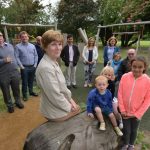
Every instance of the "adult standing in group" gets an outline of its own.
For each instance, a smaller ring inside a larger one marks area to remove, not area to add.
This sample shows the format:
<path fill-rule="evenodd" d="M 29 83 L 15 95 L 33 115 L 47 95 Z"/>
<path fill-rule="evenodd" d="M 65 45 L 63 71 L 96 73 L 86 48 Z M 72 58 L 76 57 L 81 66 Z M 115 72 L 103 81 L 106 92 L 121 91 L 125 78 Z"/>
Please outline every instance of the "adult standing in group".
<path fill-rule="evenodd" d="M 36 64 L 39 64 L 40 60 L 41 60 L 44 54 L 44 52 L 41 46 L 41 39 L 42 37 L 41 36 L 37 36 L 36 38 L 36 42 L 35 45 L 38 56 L 38 63 Z"/>
<path fill-rule="evenodd" d="M 14 111 L 14 107 L 10 92 L 10 85 L 13 93 L 13 94 L 16 106 L 21 109 L 25 107 L 24 106 L 21 102 L 20 96 L 20 92 L 19 83 L 20 75 L 17 68 L 18 68 L 15 57 L 14 53 L 14 49 L 12 45 L 4 42 L 3 34 L 0 31 L 0 85 L 3 95 L 5 104 L 6 104 L 9 113 L 13 113 Z"/>
<path fill-rule="evenodd" d="M 115 53 L 120 52 L 120 49 L 116 46 L 117 42 L 117 40 L 113 35 L 110 39 L 109 37 L 108 43 L 107 41 L 108 45 L 104 47 L 104 52 L 103 56 L 104 60 L 104 67 L 107 65 L 108 61 L 112 60 Z"/>
<path fill-rule="evenodd" d="M 82 54 L 84 65 L 85 76 L 85 80 L 84 87 L 88 87 L 86 86 L 92 87 L 92 79 L 94 71 L 95 71 L 97 59 L 98 59 L 98 50 L 96 46 L 95 45 L 95 39 L 92 37 L 91 36 L 88 40 L 88 42 L 86 46 L 84 48 Z"/>
<path fill-rule="evenodd" d="M 119 82 L 123 74 L 127 73 L 127 72 L 131 71 L 131 60 L 135 58 L 136 54 L 136 50 L 134 49 L 129 49 L 127 52 L 127 57 L 124 59 L 123 60 L 121 63 L 119 68 L 118 69 L 118 75 L 117 79 Z"/>
<path fill-rule="evenodd" d="M 35 70 L 37 65 L 38 59 L 38 57 L 36 49 L 34 45 L 30 43 L 29 42 L 29 37 L 27 32 L 25 31 L 23 31 L 19 34 L 21 42 L 20 43 L 16 45 L 15 50 L 17 61 L 19 66 L 21 70 L 22 86 L 22 88 L 23 100 L 26 101 L 28 100 L 27 89 L 28 87 L 29 91 L 29 94 L 32 96 L 38 96 L 37 94 L 33 92 L 33 83 L 35 75 Z"/>
<path fill-rule="evenodd" d="M 66 67 L 66 80 L 67 86 L 70 90 L 71 86 L 71 84 L 73 88 L 77 88 L 76 81 L 76 66 L 80 56 L 80 53 L 77 46 L 73 44 L 73 36 L 69 34 L 68 36 L 67 34 L 67 44 L 63 49 L 60 56 L 64 62 Z"/>
<path fill-rule="evenodd" d="M 63 37 L 60 32 L 51 30 L 47 30 L 42 36 L 42 46 L 44 50 L 44 55 L 39 64 L 36 71 L 36 77 L 37 83 L 39 86 L 41 90 L 41 99 L 40 110 L 44 117 L 52 121 L 62 121 L 66 120 L 79 113 L 80 112 L 80 108 L 79 107 L 71 97 L 71 93 L 69 89 L 67 88 L 65 79 L 57 61 L 57 60 L 60 56 L 62 49 L 63 41 Z"/>

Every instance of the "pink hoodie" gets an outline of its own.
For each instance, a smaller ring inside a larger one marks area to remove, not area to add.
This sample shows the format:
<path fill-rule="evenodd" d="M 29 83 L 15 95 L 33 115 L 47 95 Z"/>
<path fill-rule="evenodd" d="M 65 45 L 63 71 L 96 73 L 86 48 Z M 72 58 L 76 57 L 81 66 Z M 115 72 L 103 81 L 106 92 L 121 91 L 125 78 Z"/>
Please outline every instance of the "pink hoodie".
<path fill-rule="evenodd" d="M 144 74 L 140 77 L 136 79 L 134 77 L 132 72 L 130 72 L 125 74 L 124 74 L 121 79 L 119 86 L 118 95 L 118 99 L 120 111 L 126 113 L 127 116 L 134 116 L 139 119 L 142 117 L 149 107 L 150 105 L 150 78 L 145 74 Z"/>

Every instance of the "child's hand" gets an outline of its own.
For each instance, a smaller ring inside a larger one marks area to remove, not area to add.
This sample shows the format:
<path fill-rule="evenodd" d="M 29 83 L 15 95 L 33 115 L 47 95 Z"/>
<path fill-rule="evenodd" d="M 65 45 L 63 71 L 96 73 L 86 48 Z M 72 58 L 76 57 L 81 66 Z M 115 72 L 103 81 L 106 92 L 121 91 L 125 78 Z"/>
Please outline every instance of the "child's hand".
<path fill-rule="evenodd" d="M 123 117 L 127 117 L 126 112 L 121 112 L 121 116 Z"/>
<path fill-rule="evenodd" d="M 89 117 L 94 119 L 94 115 L 92 113 L 88 113 L 88 115 Z"/>

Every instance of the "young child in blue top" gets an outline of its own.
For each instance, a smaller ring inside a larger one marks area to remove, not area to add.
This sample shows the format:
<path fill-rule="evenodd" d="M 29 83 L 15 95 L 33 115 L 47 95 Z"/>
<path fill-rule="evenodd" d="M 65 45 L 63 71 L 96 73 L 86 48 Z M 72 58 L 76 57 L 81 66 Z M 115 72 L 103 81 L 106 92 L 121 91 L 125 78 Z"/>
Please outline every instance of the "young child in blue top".
<path fill-rule="evenodd" d="M 116 119 L 113 113 L 112 102 L 112 96 L 111 92 L 107 89 L 108 83 L 108 79 L 104 76 L 98 76 L 95 80 L 95 88 L 89 92 L 89 94 L 87 100 L 87 113 L 89 117 L 94 118 L 94 116 L 95 114 L 98 120 L 99 120 L 100 124 L 99 130 L 106 130 L 105 126 L 105 122 L 103 116 L 103 114 L 107 115 L 110 119 L 115 130 L 117 134 L 117 135 L 122 136 L 123 134 L 117 125 Z"/>

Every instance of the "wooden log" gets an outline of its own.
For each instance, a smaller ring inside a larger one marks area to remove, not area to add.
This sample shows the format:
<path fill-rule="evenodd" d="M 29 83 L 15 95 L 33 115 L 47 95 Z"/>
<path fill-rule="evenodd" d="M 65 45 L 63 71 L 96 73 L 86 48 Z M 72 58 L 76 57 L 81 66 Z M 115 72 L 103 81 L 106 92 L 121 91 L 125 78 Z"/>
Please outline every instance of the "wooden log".
<path fill-rule="evenodd" d="M 118 148 L 118 144 L 120 140 L 120 136 L 119 138 L 114 131 L 112 126 L 108 118 L 105 118 L 106 122 L 106 131 L 102 131 L 98 130 L 99 122 L 95 119 L 90 119 L 85 112 L 82 113 L 66 121 L 62 122 L 47 122 L 41 125 L 29 133 L 26 139 L 23 150 L 117 150 Z"/>

